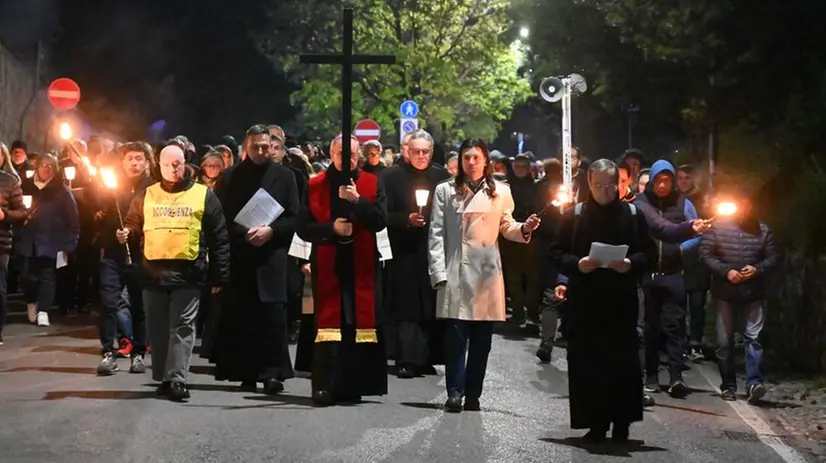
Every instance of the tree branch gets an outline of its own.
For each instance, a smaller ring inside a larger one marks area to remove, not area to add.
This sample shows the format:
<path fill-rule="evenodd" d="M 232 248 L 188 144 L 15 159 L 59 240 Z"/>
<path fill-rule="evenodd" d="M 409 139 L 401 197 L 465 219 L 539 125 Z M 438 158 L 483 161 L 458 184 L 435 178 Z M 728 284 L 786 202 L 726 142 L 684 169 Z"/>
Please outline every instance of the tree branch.
<path fill-rule="evenodd" d="M 470 13 L 465 21 L 456 37 L 449 47 L 439 58 L 439 60 L 443 60 L 447 58 L 454 49 L 458 46 L 466 31 L 474 24 L 479 20 L 476 14 L 478 8 L 479 0 L 476 0 L 471 8 Z"/>

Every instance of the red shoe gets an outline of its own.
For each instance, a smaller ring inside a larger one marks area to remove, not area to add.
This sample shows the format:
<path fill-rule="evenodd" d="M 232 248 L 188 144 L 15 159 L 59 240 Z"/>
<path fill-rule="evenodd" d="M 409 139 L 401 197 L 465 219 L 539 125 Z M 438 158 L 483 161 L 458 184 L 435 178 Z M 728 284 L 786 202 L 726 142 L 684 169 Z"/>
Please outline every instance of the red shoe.
<path fill-rule="evenodd" d="M 126 338 L 122 338 L 120 341 L 120 349 L 116 351 L 119 358 L 129 358 L 131 354 L 133 348 L 132 344 L 130 340 Z"/>

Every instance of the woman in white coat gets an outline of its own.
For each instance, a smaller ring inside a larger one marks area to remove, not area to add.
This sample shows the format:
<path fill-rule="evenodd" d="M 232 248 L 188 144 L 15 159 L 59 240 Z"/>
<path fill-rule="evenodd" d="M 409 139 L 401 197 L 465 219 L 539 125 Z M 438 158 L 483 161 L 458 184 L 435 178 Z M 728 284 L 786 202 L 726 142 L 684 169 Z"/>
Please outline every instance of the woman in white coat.
<path fill-rule="evenodd" d="M 506 321 L 506 302 L 501 260 L 497 243 L 500 234 L 510 241 L 529 243 L 533 231 L 540 225 L 540 219 L 534 214 L 524 223 L 516 222 L 511 215 L 514 205 L 509 186 L 494 180 L 487 145 L 480 139 L 471 139 L 464 142 L 459 151 L 459 164 L 456 178 L 440 184 L 435 188 L 429 232 L 429 272 L 431 283 L 437 290 L 437 317 L 446 320 L 445 354 L 447 399 L 445 410 L 451 412 L 460 412 L 464 406 L 464 410 L 479 410 L 479 402 L 493 334 L 493 322 Z"/>

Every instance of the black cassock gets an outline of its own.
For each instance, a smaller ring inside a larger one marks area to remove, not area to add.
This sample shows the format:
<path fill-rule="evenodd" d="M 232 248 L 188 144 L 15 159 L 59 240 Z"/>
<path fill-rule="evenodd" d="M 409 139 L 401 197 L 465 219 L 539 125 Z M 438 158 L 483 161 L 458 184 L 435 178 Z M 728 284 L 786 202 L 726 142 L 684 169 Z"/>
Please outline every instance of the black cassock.
<path fill-rule="evenodd" d="M 216 365 L 216 380 L 244 381 L 283 380 L 294 376 L 288 350 L 286 316 L 288 263 L 287 253 L 294 231 L 299 209 L 299 195 L 294 174 L 290 170 L 269 160 L 264 165 L 256 165 L 249 158 L 223 173 L 215 189 L 224 209 L 230 235 L 230 286 L 224 291 L 212 360 Z M 247 229 L 233 222 L 238 213 L 259 188 L 264 188 L 284 209 L 283 214 L 270 225 L 274 230 L 273 239 L 259 248 L 246 242 Z"/>
<path fill-rule="evenodd" d="M 435 186 L 450 177 L 446 170 L 433 166 L 423 170 L 417 170 L 405 161 L 383 171 L 381 175 L 386 190 L 388 218 L 388 231 L 393 257 L 389 262 L 386 309 L 388 317 L 390 354 L 398 366 L 418 368 L 430 365 L 443 364 L 443 343 L 444 331 L 435 316 L 436 292 L 432 288 L 428 272 L 428 226 L 418 228 L 409 226 L 409 214 L 419 211 L 416 200 L 416 190 L 429 190 L 428 200 L 422 211 L 426 221 L 429 221 L 432 198 Z"/>
<path fill-rule="evenodd" d="M 655 245 L 649 234 L 647 225 L 641 210 L 634 215 L 629 205 L 618 200 L 606 206 L 601 206 L 590 197 L 584 204 L 576 227 L 573 207 L 563 215 L 558 234 L 551 246 L 551 255 L 558 265 L 559 272 L 568 277 L 567 350 L 571 427 L 575 429 L 607 429 L 611 423 L 626 425 L 643 419 L 642 393 L 642 372 L 638 356 L 640 341 L 637 331 L 639 308 L 637 287 L 639 279 L 649 268 Z M 629 245 L 628 257 L 632 263 L 631 270 L 624 275 L 609 269 L 598 269 L 588 274 L 581 273 L 578 268 L 579 259 L 588 255 L 593 241 L 614 245 Z"/>

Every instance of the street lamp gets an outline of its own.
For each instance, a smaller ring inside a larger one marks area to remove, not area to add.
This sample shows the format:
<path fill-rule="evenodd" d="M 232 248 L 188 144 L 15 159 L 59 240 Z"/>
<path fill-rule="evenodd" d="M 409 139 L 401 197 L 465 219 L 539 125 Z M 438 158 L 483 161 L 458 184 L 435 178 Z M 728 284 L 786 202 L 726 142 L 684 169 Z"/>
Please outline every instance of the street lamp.
<path fill-rule="evenodd" d="M 522 27 L 520 30 L 519 34 L 522 39 L 528 39 L 530 34 L 530 31 L 528 27 Z"/>

